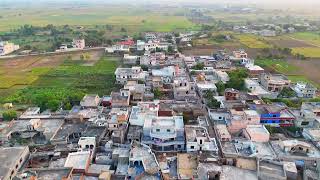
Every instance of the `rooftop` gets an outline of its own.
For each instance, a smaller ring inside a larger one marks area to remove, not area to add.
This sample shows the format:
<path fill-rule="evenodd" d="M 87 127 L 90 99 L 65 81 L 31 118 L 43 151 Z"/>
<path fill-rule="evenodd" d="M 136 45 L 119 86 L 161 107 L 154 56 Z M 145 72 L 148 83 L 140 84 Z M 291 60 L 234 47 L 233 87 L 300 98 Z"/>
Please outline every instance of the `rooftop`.
<path fill-rule="evenodd" d="M 29 147 L 8 147 L 4 148 L 0 148 L 0 163 L 1 161 L 0 168 L 0 178 L 1 180 L 1 175 L 3 175 L 10 171 L 10 168 L 14 167 L 16 163 L 17 162 L 18 162 L 21 156 L 28 148 Z"/>
<path fill-rule="evenodd" d="M 37 180 L 54 180 L 63 179 L 70 176 L 69 175 L 72 173 L 72 168 L 41 168 L 37 169 L 34 169 L 26 170 L 16 176 L 19 177 L 22 179 L 27 175 L 28 177 L 30 176 L 34 176 L 36 175 Z"/>
<path fill-rule="evenodd" d="M 88 164 L 89 164 L 91 153 L 88 151 L 82 151 L 84 152 L 79 152 L 69 153 L 65 163 L 64 167 L 74 167 L 72 168 L 80 170 L 84 170 L 86 169 Z"/>
<path fill-rule="evenodd" d="M 196 156 L 192 155 L 193 154 L 180 153 L 178 154 L 177 155 L 177 160 L 178 178 L 181 179 L 193 179 L 195 171 L 196 171 L 197 167 L 197 163 Z"/>

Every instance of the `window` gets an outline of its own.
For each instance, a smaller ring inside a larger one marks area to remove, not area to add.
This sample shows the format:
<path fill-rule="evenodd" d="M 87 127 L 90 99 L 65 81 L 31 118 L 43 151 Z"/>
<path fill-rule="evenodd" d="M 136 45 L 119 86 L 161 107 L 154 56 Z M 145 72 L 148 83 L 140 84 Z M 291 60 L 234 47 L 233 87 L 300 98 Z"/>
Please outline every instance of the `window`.
<path fill-rule="evenodd" d="M 167 129 L 167 132 L 170 132 L 170 129 Z"/>
<path fill-rule="evenodd" d="M 309 122 L 304 121 L 300 124 L 303 126 L 309 125 Z"/>
<path fill-rule="evenodd" d="M 222 119 L 222 117 L 219 117 L 219 119 Z"/>
<path fill-rule="evenodd" d="M 181 145 L 179 145 L 176 147 L 181 148 Z"/>
<path fill-rule="evenodd" d="M 160 129 L 156 129 L 156 132 L 160 132 Z"/>
<path fill-rule="evenodd" d="M 22 162 L 22 158 L 20 158 L 19 162 L 21 163 Z"/>
<path fill-rule="evenodd" d="M 201 138 L 200 140 L 200 144 L 202 144 L 203 143 Z"/>
<path fill-rule="evenodd" d="M 84 146 L 87 148 L 85 149 L 89 149 L 89 145 Z"/>
<path fill-rule="evenodd" d="M 277 115 L 273 115 L 273 117 L 277 117 Z"/>
<path fill-rule="evenodd" d="M 194 146 L 190 146 L 191 149 L 194 149 Z"/>

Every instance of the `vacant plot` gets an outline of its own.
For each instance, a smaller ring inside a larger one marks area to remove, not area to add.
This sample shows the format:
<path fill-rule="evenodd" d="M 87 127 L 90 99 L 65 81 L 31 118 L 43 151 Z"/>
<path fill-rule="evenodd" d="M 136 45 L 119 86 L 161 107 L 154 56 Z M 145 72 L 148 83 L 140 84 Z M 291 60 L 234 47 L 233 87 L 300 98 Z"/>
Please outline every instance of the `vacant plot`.
<path fill-rule="evenodd" d="M 307 57 L 313 58 L 317 58 L 320 57 L 320 48 L 318 47 L 301 47 L 299 48 L 292 48 L 293 55 L 294 54 L 301 54 Z"/>
<path fill-rule="evenodd" d="M 272 47 L 270 45 L 265 42 L 261 39 L 260 40 L 257 36 L 248 34 L 242 34 L 240 35 L 236 35 L 236 38 L 239 39 L 240 43 L 241 43 L 246 46 L 250 48 L 257 48 L 259 49 Z"/>

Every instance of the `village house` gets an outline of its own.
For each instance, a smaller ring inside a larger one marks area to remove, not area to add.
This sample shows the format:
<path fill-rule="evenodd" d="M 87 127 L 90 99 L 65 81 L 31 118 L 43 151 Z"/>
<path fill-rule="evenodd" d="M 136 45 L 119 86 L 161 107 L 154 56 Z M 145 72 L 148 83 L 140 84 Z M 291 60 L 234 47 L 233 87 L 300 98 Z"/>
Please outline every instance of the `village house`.
<path fill-rule="evenodd" d="M 11 53 L 19 49 L 19 45 L 14 45 L 16 44 L 5 41 L 0 41 L 0 56 L 6 55 Z"/>
<path fill-rule="evenodd" d="M 253 105 L 252 108 L 257 110 L 259 112 L 260 116 L 260 123 L 265 125 L 269 125 L 278 127 L 281 126 L 281 127 L 286 126 L 293 126 L 296 119 L 294 115 L 291 111 L 288 110 L 288 108 L 280 105 L 274 104 L 270 105 Z"/>
<path fill-rule="evenodd" d="M 240 51 L 233 51 L 233 53 L 232 53 L 234 58 L 239 59 L 248 58 L 248 54 L 243 50 L 238 50 Z"/>
<path fill-rule="evenodd" d="M 145 49 L 145 47 L 146 43 L 142 40 L 137 40 L 136 47 L 137 45 L 137 50 L 140 51 L 144 51 Z"/>
<path fill-rule="evenodd" d="M 141 67 L 137 66 L 135 66 L 131 68 L 117 68 L 115 72 L 116 80 L 116 82 L 120 84 L 124 84 L 129 80 L 145 81 L 145 80 L 147 76 L 147 72 L 144 72 Z"/>
<path fill-rule="evenodd" d="M 157 117 L 158 115 L 159 107 L 160 109 L 159 101 L 153 101 L 149 102 L 138 102 L 137 106 L 132 106 L 132 108 L 129 120 L 130 124 L 130 125 L 134 125 L 138 126 L 143 127 L 144 123 L 145 123 L 146 119 L 152 119 Z"/>
<path fill-rule="evenodd" d="M 237 111 L 232 109 L 230 112 L 231 116 L 230 121 L 227 121 L 227 123 L 228 129 L 231 134 L 237 133 L 244 129 L 246 129 L 248 125 L 259 125 L 260 123 L 260 116 L 257 111 L 253 110 L 251 110 Z"/>
<path fill-rule="evenodd" d="M 261 76 L 260 75 L 264 73 L 264 69 L 261 67 L 257 65 L 249 64 L 245 66 L 248 72 L 249 76 L 253 78 L 257 78 Z"/>
<path fill-rule="evenodd" d="M 295 113 L 296 118 L 295 122 L 295 126 L 303 128 L 310 127 L 311 127 L 315 128 L 320 127 L 320 103 L 314 102 L 304 102 L 303 104 L 302 102 L 301 108 L 299 112 Z"/>
<path fill-rule="evenodd" d="M 306 82 L 299 82 L 295 84 L 292 88 L 296 93 L 299 98 L 314 98 L 316 95 L 317 88 L 311 84 Z"/>
<path fill-rule="evenodd" d="M 214 76 L 216 77 L 217 81 L 222 81 L 220 82 L 226 83 L 230 80 L 229 76 L 226 72 L 218 70 L 214 70 L 213 73 L 214 71 Z"/>
<path fill-rule="evenodd" d="M 128 107 L 130 103 L 130 92 L 129 90 L 121 89 L 120 92 L 112 92 L 111 94 L 112 104 L 112 108 L 115 107 Z"/>
<path fill-rule="evenodd" d="M 173 84 L 174 98 L 177 100 L 192 100 L 196 99 L 197 95 L 196 94 L 196 87 L 194 82 L 190 82 L 186 77 L 176 77 L 174 80 Z"/>
<path fill-rule="evenodd" d="M 218 152 L 218 149 L 214 138 L 210 138 L 206 128 L 205 127 L 197 126 L 186 125 L 185 127 L 186 139 L 186 148 L 187 152 L 204 151 Z"/>
<path fill-rule="evenodd" d="M 231 139 L 231 135 L 228 130 L 226 125 L 224 124 L 219 124 L 215 125 L 215 126 L 217 133 L 217 135 L 220 141 L 229 141 L 230 143 Z"/>
<path fill-rule="evenodd" d="M 288 78 L 281 74 L 271 74 L 265 73 L 260 75 L 260 82 L 263 87 L 269 91 L 274 92 L 280 92 L 284 89 L 282 88 L 289 88 L 291 83 L 291 82 Z"/>
<path fill-rule="evenodd" d="M 174 116 L 170 117 L 158 117 L 150 119 L 145 119 L 144 125 L 143 128 L 143 132 L 142 143 L 149 145 L 151 149 L 155 150 L 156 151 L 177 151 L 184 150 L 185 148 L 185 135 L 183 117 L 181 116 Z"/>
<path fill-rule="evenodd" d="M 129 90 L 131 97 L 130 99 L 134 102 L 137 102 L 147 100 L 152 100 L 154 98 L 154 94 L 151 91 L 151 87 L 144 84 L 139 84 L 139 82 L 135 81 L 127 81 L 123 89 Z"/>
<path fill-rule="evenodd" d="M 248 125 L 243 131 L 244 136 L 248 139 L 255 142 L 268 142 L 270 137 L 270 133 L 268 131 L 265 127 L 264 125 Z"/>
<path fill-rule="evenodd" d="M 123 57 L 123 63 L 125 64 L 132 65 L 136 65 L 139 60 L 140 62 L 140 56 L 132 55 L 128 54 L 124 54 Z"/>
<path fill-rule="evenodd" d="M 87 94 L 87 96 L 86 94 L 80 102 L 81 107 L 86 108 L 97 108 L 100 104 L 100 97 L 98 95 L 94 94 Z"/>
<path fill-rule="evenodd" d="M 202 96 L 205 95 L 206 92 L 210 91 L 214 93 L 217 92 L 217 88 L 215 84 L 211 81 L 197 81 L 196 84 L 198 92 L 200 95 L 200 96 L 204 97 Z"/>
<path fill-rule="evenodd" d="M 268 91 L 261 86 L 257 80 L 249 78 L 246 78 L 245 80 L 245 84 L 246 88 L 250 91 L 249 94 L 259 96 L 257 97 L 264 98 L 269 98 L 273 99 L 277 98 L 278 94 L 277 93 L 273 93 Z"/>
<path fill-rule="evenodd" d="M 30 153 L 28 146 L 22 146 L 20 147 L 0 147 L 0 155 L 1 153 L 0 160 L 0 179 L 5 180 L 11 180 L 15 176 L 26 161 L 28 160 Z"/>
<path fill-rule="evenodd" d="M 229 89 L 225 89 L 224 96 L 226 101 L 231 101 L 240 99 L 239 98 L 239 91 L 235 89 L 231 88 L 227 88 Z"/>
<path fill-rule="evenodd" d="M 169 66 L 165 67 L 161 69 L 152 69 L 152 77 L 160 77 L 162 82 L 162 83 L 167 84 L 171 84 L 169 83 L 173 82 L 173 79 L 176 74 L 176 68 L 173 66 Z M 159 84 L 155 84 L 156 87 Z"/>
<path fill-rule="evenodd" d="M 89 151 L 83 151 L 79 152 L 73 152 L 69 153 L 67 159 L 66 159 L 64 167 L 74 168 L 73 169 L 73 173 L 87 173 L 92 159 L 91 158 L 91 152 Z"/>

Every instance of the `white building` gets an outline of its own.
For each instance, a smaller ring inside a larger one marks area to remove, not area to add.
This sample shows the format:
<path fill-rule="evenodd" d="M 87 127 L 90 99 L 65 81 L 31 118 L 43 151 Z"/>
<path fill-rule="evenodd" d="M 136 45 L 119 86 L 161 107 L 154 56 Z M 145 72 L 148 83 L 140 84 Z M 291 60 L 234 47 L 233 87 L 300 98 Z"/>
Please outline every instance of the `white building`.
<path fill-rule="evenodd" d="M 147 72 L 144 72 L 141 67 L 137 66 L 135 66 L 131 68 L 117 68 L 115 72 L 116 80 L 116 82 L 120 84 L 124 84 L 129 80 L 138 80 L 145 81 L 147 74 Z"/>
<path fill-rule="evenodd" d="M 0 56 L 9 54 L 19 49 L 19 45 L 15 45 L 14 43 L 10 43 L 6 41 L 2 41 L 4 42 L 0 42 Z"/>
<path fill-rule="evenodd" d="M 218 150 L 216 143 L 214 138 L 210 138 L 206 128 L 198 126 L 185 126 L 186 138 L 186 148 L 187 152 L 202 151 L 212 151 L 217 152 Z"/>
<path fill-rule="evenodd" d="M 297 96 L 301 98 L 314 98 L 316 94 L 317 88 L 312 85 L 312 84 L 304 82 L 300 82 L 296 83 L 292 89 L 296 92 Z"/>
<path fill-rule="evenodd" d="M 185 135 L 183 117 L 181 116 L 174 116 L 170 117 L 160 117 L 152 118 L 145 119 L 144 125 L 143 128 L 143 132 L 142 143 L 149 145 L 150 148 L 157 151 L 180 151 L 185 149 Z"/>

